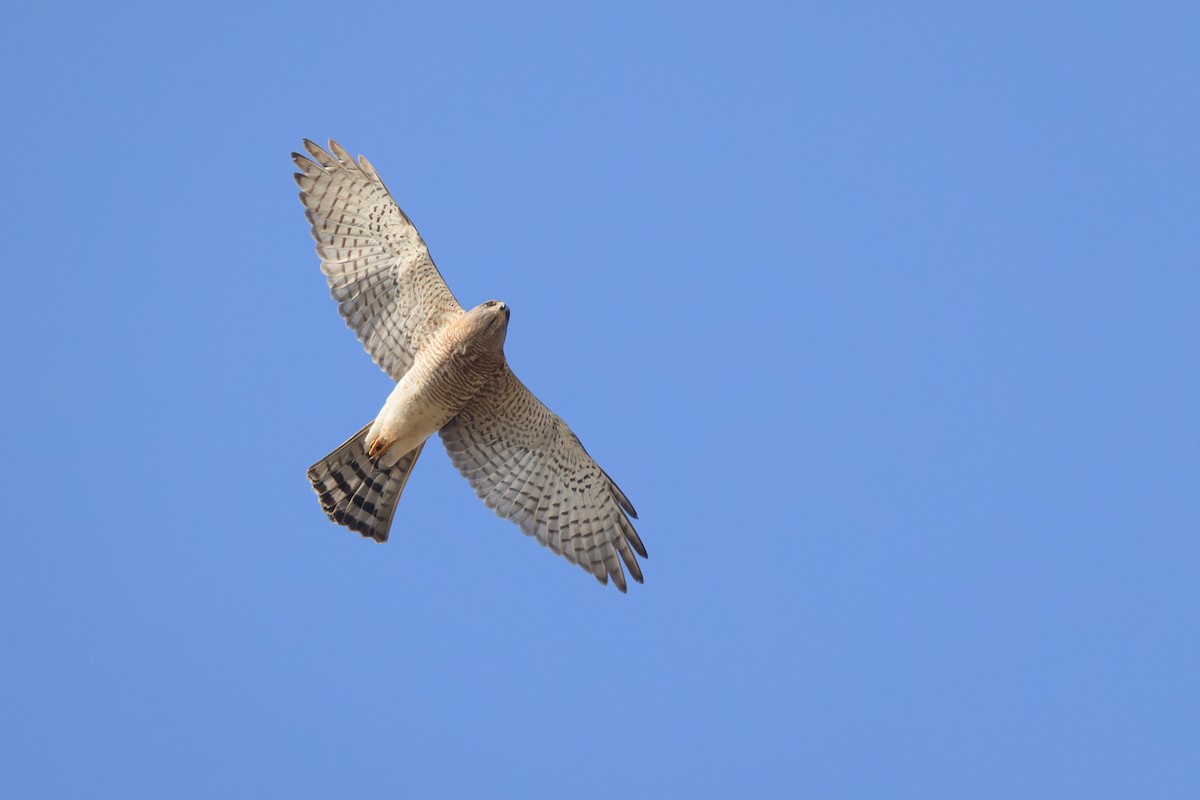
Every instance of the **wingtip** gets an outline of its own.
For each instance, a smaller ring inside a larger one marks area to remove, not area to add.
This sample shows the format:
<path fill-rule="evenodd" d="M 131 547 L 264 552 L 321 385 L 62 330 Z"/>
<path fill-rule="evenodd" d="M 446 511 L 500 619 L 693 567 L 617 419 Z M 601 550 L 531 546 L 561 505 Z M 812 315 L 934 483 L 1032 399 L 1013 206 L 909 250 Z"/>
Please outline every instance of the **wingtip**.
<path fill-rule="evenodd" d="M 604 576 L 602 583 L 607 584 L 609 576 L 611 577 L 614 586 L 623 594 L 627 593 L 627 585 L 624 572 L 618 563 L 615 569 Z"/>
<path fill-rule="evenodd" d="M 644 558 L 648 558 L 647 551 L 636 530 L 630 521 L 623 515 L 619 514 L 615 517 L 625 539 L 638 555 Z"/>
<path fill-rule="evenodd" d="M 346 150 L 337 142 L 332 137 L 329 141 L 329 152 L 344 165 L 349 166 L 354 166 L 354 160 Z"/>
<path fill-rule="evenodd" d="M 631 518 L 636 519 L 638 518 L 637 512 L 631 502 L 625 494 L 612 478 L 602 469 L 601 470 L 608 483 L 610 491 L 621 507 Z"/>
<path fill-rule="evenodd" d="M 319 145 L 308 139 L 302 139 L 303 147 L 314 162 L 324 169 L 329 169 L 335 167 L 337 163 L 336 159 L 328 153 Z"/>
<path fill-rule="evenodd" d="M 366 156 L 359 154 L 358 159 L 359 167 L 368 175 L 375 180 L 382 183 L 382 180 L 373 166 Z"/>
<path fill-rule="evenodd" d="M 318 177 L 325 170 L 322 166 L 303 154 L 294 152 L 291 154 L 293 164 L 302 173 L 312 178 Z"/>
<path fill-rule="evenodd" d="M 623 508 L 629 515 L 633 519 L 637 519 L 638 515 L 636 509 L 626 495 L 618 488 L 619 500 Z"/>

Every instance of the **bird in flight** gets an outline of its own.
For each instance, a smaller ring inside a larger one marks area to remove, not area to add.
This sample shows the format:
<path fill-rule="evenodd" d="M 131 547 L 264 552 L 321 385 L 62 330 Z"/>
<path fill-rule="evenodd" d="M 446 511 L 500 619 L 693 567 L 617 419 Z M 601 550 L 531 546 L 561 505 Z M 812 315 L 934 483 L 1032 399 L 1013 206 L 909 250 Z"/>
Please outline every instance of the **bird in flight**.
<path fill-rule="evenodd" d="M 610 578 L 622 593 L 627 589 L 624 568 L 639 584 L 644 580 L 635 553 L 645 558 L 647 553 L 629 518 L 638 518 L 631 502 L 588 453 L 572 430 L 517 379 L 505 360 L 504 345 L 510 310 L 505 303 L 490 299 L 467 311 L 457 302 L 431 258 L 425 243 L 365 157 L 353 158 L 332 139 L 328 151 L 304 139 L 305 154 L 293 153 L 297 182 L 323 272 L 341 314 L 377 365 L 397 383 L 376 417 L 306 473 L 326 514 L 335 522 L 381 543 L 387 540 L 397 502 L 429 436 L 438 432 L 453 463 L 489 508 L 606 585 Z"/>

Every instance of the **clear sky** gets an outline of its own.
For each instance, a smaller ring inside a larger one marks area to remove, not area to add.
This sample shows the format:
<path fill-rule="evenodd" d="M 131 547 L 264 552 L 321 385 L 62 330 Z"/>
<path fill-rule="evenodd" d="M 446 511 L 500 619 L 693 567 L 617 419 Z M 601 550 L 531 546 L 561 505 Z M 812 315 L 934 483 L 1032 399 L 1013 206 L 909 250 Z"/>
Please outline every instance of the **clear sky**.
<path fill-rule="evenodd" d="M 6 459 L 0 590 L 0 795 L 13 798 L 432 797 L 1200 798 L 1200 372 L 1200 13 L 1192 3 L 372 4 L 20 4 L 7 12 L 3 67 L 3 440 Z M 434 440 L 413 474 L 386 546 L 364 541 L 325 519 L 304 470 L 372 417 L 391 388 L 338 316 L 319 272 L 288 159 L 302 138 L 333 138 L 375 163 L 464 305 L 499 297 L 513 307 L 507 350 L 515 372 L 566 420 L 639 508 L 647 582 L 620 596 L 485 510 Z"/>

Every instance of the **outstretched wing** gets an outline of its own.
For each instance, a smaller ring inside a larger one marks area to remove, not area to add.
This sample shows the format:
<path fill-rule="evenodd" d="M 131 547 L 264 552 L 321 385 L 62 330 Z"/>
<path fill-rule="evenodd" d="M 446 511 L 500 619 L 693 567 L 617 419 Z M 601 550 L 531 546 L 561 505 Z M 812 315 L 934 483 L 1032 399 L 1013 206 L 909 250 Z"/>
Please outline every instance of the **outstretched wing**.
<path fill-rule="evenodd" d="M 331 140 L 328 153 L 310 140 L 303 141 L 310 158 L 293 152 L 293 161 L 301 171 L 295 174 L 325 276 L 342 315 L 355 332 L 370 356 L 395 381 L 402 377 L 425 342 L 463 310 L 443 280 L 416 228 L 400 209 L 367 159 L 361 155 L 357 163 L 341 146 Z"/>
<path fill-rule="evenodd" d="M 568 426 L 536 398 L 506 366 L 440 433 L 453 463 L 469 481 L 482 501 L 500 516 L 514 521 L 523 531 L 571 562 L 578 564 L 606 585 L 610 576 L 620 591 L 627 590 L 622 561 L 636 582 L 644 580 L 633 551 L 646 558 L 646 551 L 629 518 L 637 514 L 623 493 L 590 456 Z"/>

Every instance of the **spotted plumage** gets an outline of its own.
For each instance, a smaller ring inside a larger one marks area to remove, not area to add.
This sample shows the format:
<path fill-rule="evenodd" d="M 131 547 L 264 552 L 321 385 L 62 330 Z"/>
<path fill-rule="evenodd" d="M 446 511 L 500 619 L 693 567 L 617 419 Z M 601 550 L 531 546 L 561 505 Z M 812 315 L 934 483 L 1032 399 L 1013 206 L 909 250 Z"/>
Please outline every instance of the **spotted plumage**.
<path fill-rule="evenodd" d="M 327 151 L 305 139 L 306 155 L 292 153 L 301 197 L 333 299 L 371 357 L 397 384 L 376 418 L 307 472 L 324 512 L 336 523 L 381 542 L 386 541 L 398 500 L 428 437 L 438 431 L 452 461 L 489 508 L 606 585 L 610 578 L 623 593 L 626 589 L 625 569 L 636 582 L 644 580 L 635 554 L 646 557 L 645 549 L 630 520 L 637 516 L 631 503 L 582 446 L 575 434 L 516 378 L 505 361 L 503 348 L 510 312 L 506 304 L 492 300 L 465 312 L 446 286 L 416 228 L 396 204 L 371 164 L 361 155 L 357 161 L 332 140 Z"/>

